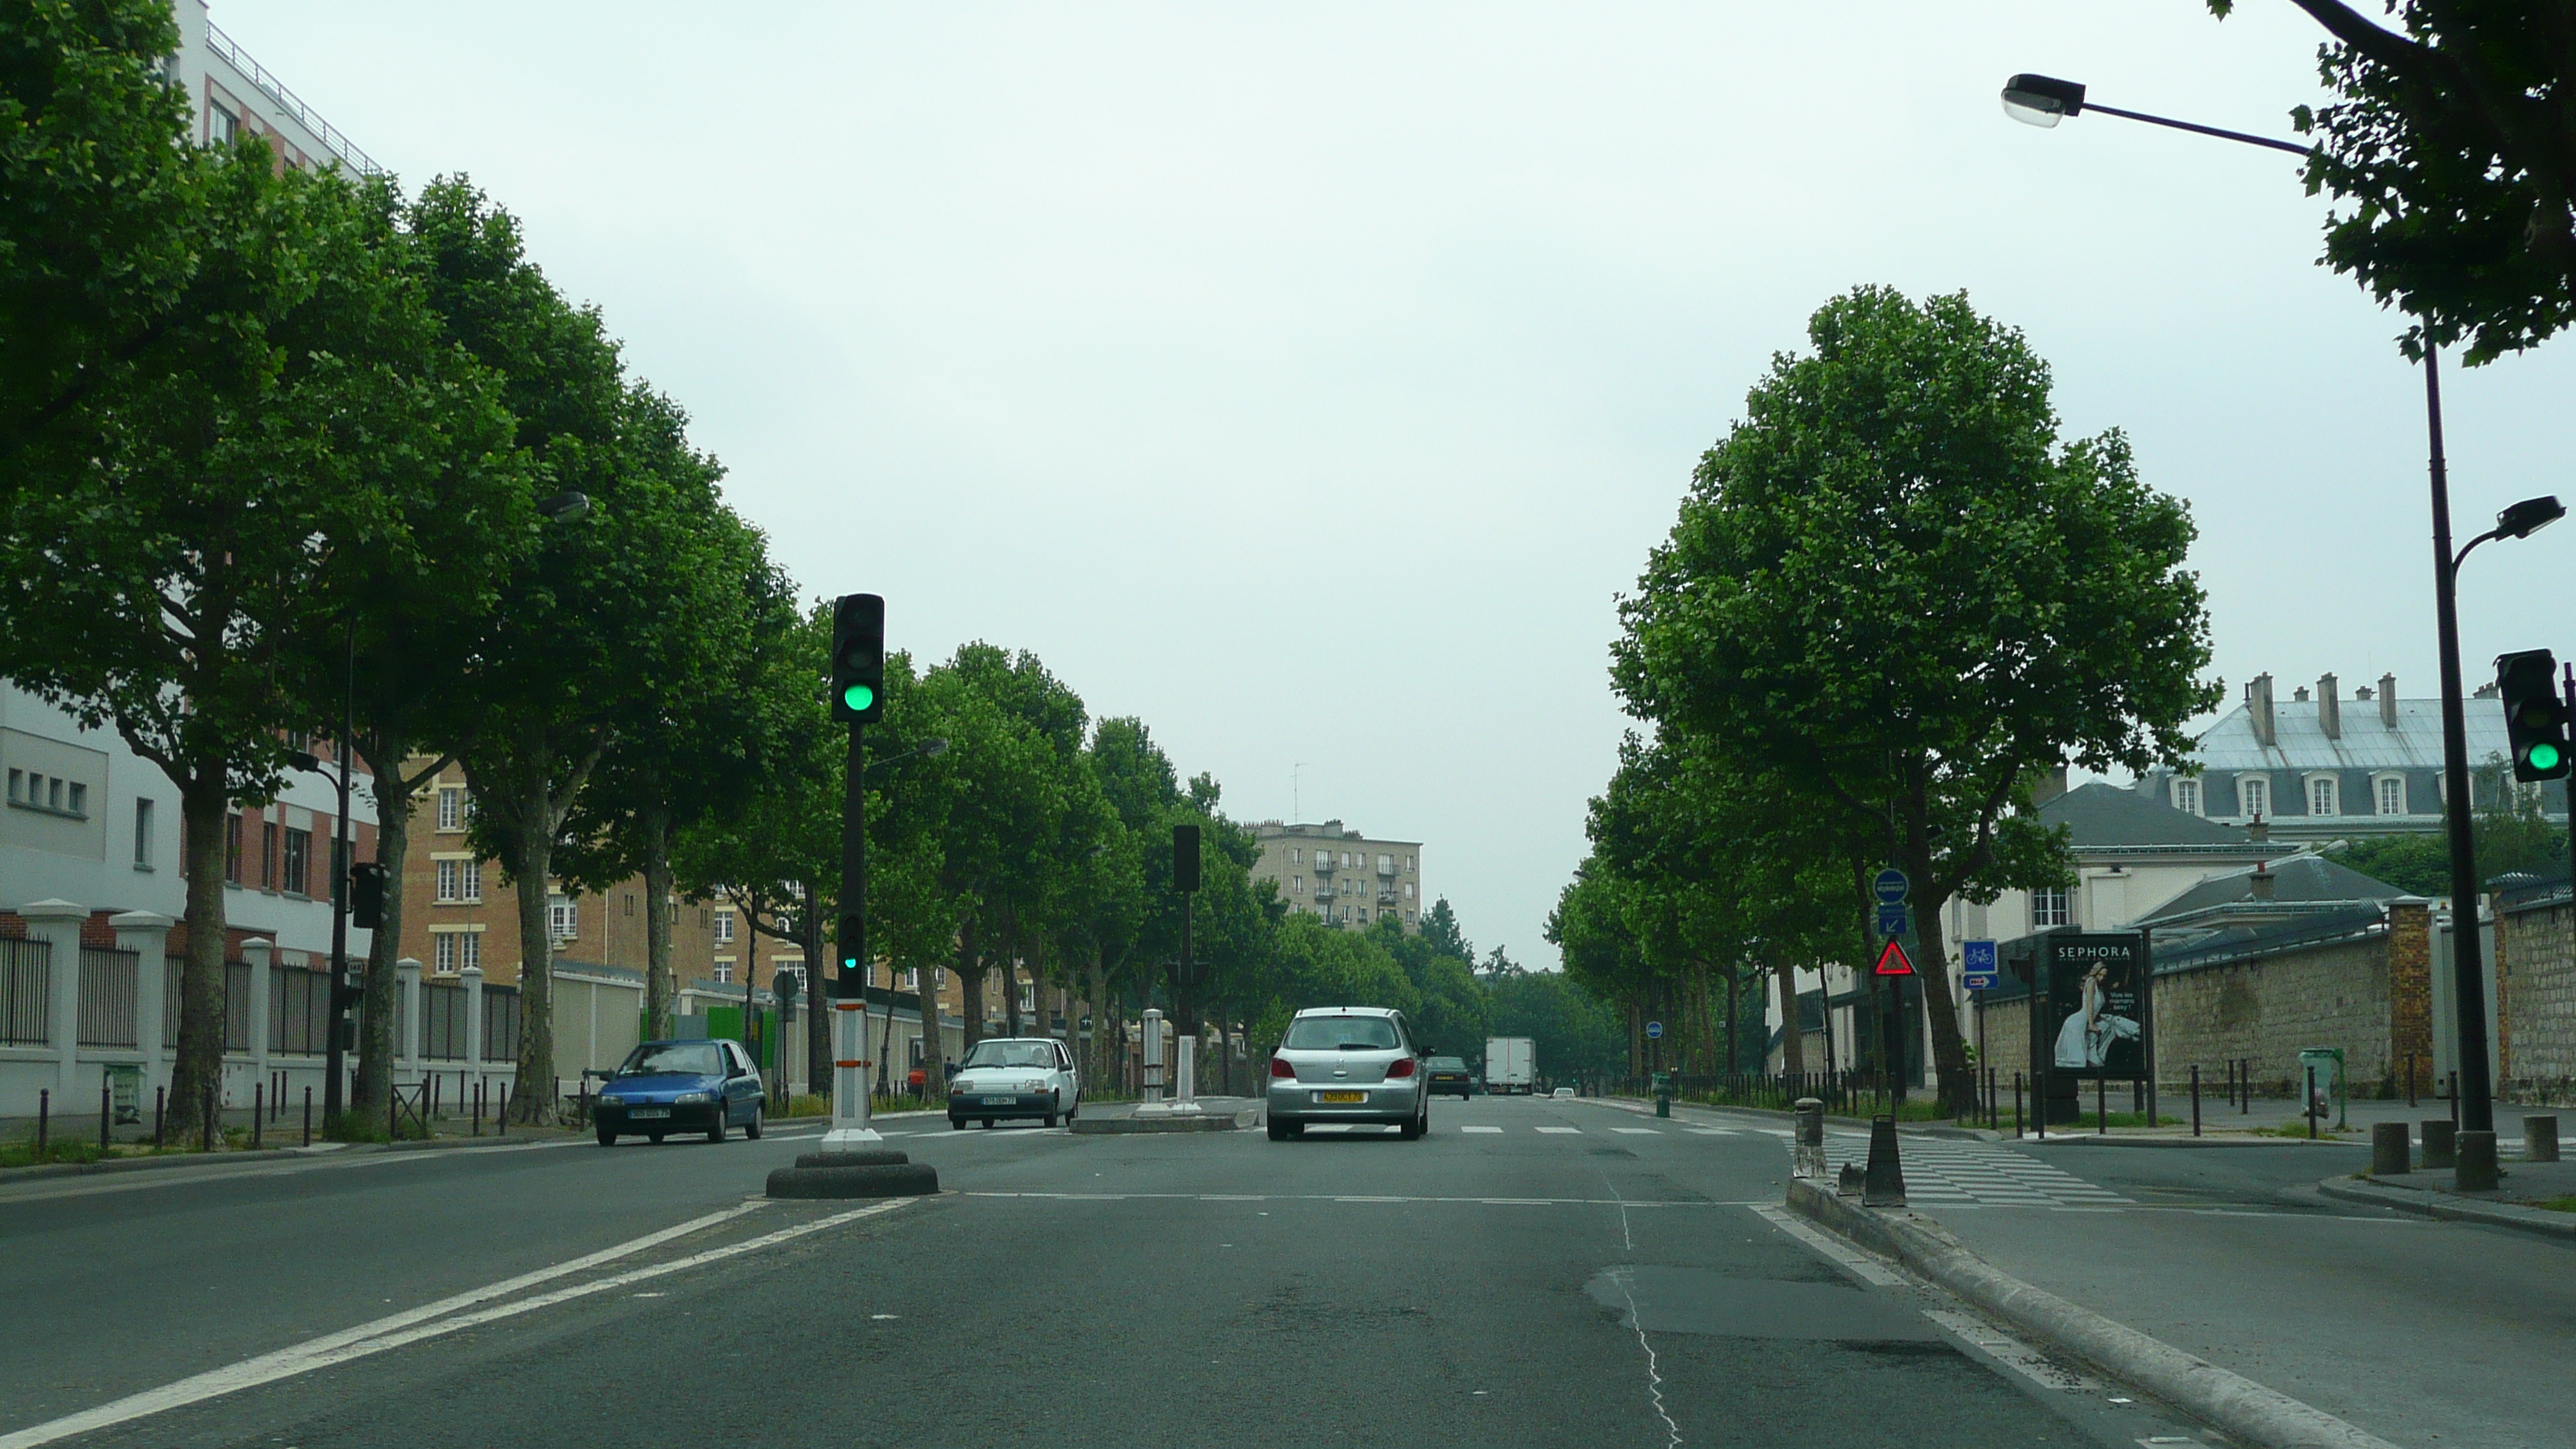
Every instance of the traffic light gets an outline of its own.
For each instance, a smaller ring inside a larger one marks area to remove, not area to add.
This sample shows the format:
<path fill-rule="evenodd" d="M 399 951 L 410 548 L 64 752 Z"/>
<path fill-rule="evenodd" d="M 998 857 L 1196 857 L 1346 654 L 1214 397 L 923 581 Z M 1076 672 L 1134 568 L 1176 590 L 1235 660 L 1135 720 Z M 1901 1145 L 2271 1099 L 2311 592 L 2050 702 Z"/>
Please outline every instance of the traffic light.
<path fill-rule="evenodd" d="M 836 954 L 839 964 L 836 995 L 844 999 L 857 996 L 865 978 L 860 957 L 864 940 L 864 920 L 856 914 L 840 917 Z"/>
<path fill-rule="evenodd" d="M 349 907 L 352 925 L 359 929 L 375 930 L 381 927 L 386 886 L 386 869 L 381 863 L 367 862 L 351 866 Z"/>
<path fill-rule="evenodd" d="M 884 599 L 871 593 L 841 596 L 835 603 L 830 690 L 832 717 L 836 722 L 855 724 L 877 723 L 883 717 L 884 631 Z"/>
<path fill-rule="evenodd" d="M 2558 693 L 2557 669 L 2552 652 L 2543 648 L 2500 656 L 2496 661 L 2498 685 L 2505 716 L 2514 777 L 2523 782 L 2562 778 L 2569 774 L 2568 708 Z"/>
<path fill-rule="evenodd" d="M 1176 824 L 1173 828 L 1173 888 L 1181 892 L 1196 892 L 1200 887 L 1200 827 L 1195 824 Z"/>

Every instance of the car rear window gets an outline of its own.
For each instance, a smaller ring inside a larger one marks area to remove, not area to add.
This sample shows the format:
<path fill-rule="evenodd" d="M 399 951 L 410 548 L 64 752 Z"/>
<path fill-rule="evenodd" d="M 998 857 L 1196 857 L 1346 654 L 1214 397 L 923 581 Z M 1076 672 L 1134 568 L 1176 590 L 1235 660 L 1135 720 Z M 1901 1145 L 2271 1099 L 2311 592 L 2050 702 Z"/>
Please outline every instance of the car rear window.
<path fill-rule="evenodd" d="M 723 1075 L 725 1070 L 717 1047 L 711 1041 L 674 1044 L 650 1044 L 638 1047 L 619 1070 L 619 1076 L 659 1075 L 664 1074 Z"/>
<path fill-rule="evenodd" d="M 1454 1057 L 1432 1057 L 1427 1064 L 1431 1070 L 1452 1071 L 1464 1071 L 1463 1059 Z"/>
<path fill-rule="evenodd" d="M 1374 1016 L 1330 1016 L 1326 1017 L 1301 1017 L 1292 1022 L 1282 1041 L 1283 1048 L 1300 1050 L 1393 1049 L 1400 1045 L 1391 1019 Z"/>

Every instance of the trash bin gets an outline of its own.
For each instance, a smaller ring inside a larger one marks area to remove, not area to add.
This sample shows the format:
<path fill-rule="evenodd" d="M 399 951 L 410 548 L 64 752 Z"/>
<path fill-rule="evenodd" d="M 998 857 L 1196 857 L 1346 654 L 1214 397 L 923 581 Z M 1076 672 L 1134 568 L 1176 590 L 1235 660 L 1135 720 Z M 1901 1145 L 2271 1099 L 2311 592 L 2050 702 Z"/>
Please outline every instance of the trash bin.
<path fill-rule="evenodd" d="M 1652 1078 L 1652 1088 L 1656 1104 L 1656 1117 L 1669 1118 L 1671 1114 L 1671 1104 L 1674 1091 L 1673 1074 L 1665 1071 L 1657 1071 Z"/>
<path fill-rule="evenodd" d="M 2331 1106 L 2339 1129 L 2345 1126 L 2346 1098 L 2344 1076 L 2345 1054 L 2342 1048 L 2319 1047 L 2303 1049 L 2298 1053 L 2300 1076 L 2299 1086 L 2304 1090 L 2313 1071 L 2313 1098 L 2302 1106 L 2304 1115 L 2322 1122 Z"/>

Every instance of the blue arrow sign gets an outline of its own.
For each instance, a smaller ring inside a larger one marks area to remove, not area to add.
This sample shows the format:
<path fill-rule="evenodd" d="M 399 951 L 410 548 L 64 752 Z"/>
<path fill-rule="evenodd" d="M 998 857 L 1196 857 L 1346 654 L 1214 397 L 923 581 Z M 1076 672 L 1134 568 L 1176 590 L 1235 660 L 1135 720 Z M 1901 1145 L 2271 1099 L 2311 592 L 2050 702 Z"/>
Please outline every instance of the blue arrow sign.
<path fill-rule="evenodd" d="M 1883 905 L 1900 903 L 1906 900 L 1910 890 L 1910 879 L 1899 869 L 1887 867 L 1878 872 L 1873 879 L 1873 888 L 1877 901 Z"/>
<path fill-rule="evenodd" d="M 1660 1039 L 1664 1030 L 1663 1025 L 1660 1021 L 1650 1020 L 1645 1025 L 1645 1033 L 1649 1039 Z"/>
<path fill-rule="evenodd" d="M 1992 940 L 1969 940 L 1961 942 L 1964 984 L 1968 990 L 1979 991 L 1992 988 L 1996 983 L 1998 971 L 1996 942 Z"/>
<path fill-rule="evenodd" d="M 1878 933 L 1888 938 L 1905 935 L 1910 927 L 1910 911 L 1902 901 L 1892 903 L 1882 902 L 1876 907 L 1876 923 Z"/>

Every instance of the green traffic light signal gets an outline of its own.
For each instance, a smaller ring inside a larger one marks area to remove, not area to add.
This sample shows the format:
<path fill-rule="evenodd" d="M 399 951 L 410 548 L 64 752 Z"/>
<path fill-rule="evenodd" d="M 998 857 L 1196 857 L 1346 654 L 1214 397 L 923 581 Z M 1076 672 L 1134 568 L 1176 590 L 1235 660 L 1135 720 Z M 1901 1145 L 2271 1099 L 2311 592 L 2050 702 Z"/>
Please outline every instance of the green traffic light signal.
<path fill-rule="evenodd" d="M 2548 772 L 2558 770 L 2563 757 L 2558 747 L 2552 743 L 2542 742 L 2533 745 L 2528 751 L 2526 757 L 2529 767 L 2537 772 Z"/>
<path fill-rule="evenodd" d="M 875 692 L 872 687 L 864 683 L 853 683 L 846 688 L 842 696 L 845 707 L 854 712 L 864 712 L 871 708 L 875 699 Z"/>

